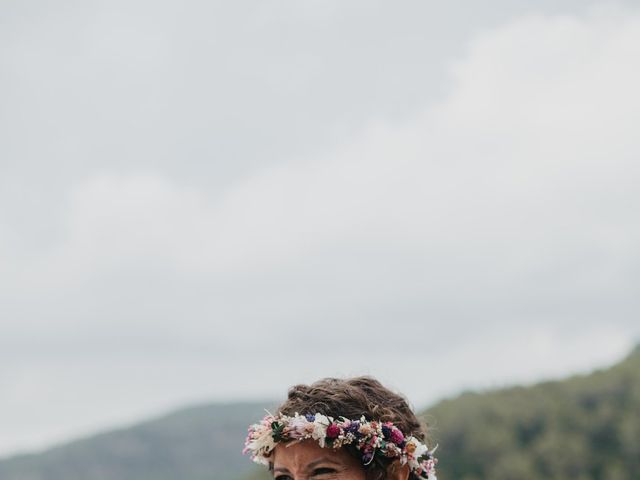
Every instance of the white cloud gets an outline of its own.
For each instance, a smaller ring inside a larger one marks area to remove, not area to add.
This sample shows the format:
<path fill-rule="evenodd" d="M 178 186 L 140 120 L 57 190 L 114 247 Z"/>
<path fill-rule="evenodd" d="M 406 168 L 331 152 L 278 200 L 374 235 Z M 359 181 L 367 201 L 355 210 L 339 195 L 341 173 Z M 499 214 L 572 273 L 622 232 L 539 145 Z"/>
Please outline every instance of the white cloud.
<path fill-rule="evenodd" d="M 446 98 L 399 124 L 378 118 L 342 147 L 303 162 L 268 167 L 215 193 L 153 171 L 135 174 L 107 172 L 88 175 L 69 195 L 58 242 L 48 251 L 13 263 L 17 281 L 4 280 L 10 313 L 26 320 L 9 330 L 22 339 L 36 326 L 55 342 L 74 334 L 78 343 L 119 345 L 124 338 L 139 338 L 120 352 L 131 364 L 146 365 L 148 355 L 165 367 L 178 362 L 186 372 L 198 364 L 220 361 L 219 347 L 238 347 L 225 361 L 245 359 L 246 375 L 281 341 L 284 349 L 270 357 L 281 378 L 344 371 L 344 358 L 353 359 L 353 369 L 378 374 L 424 402 L 466 384 L 480 385 L 553 375 L 614 359 L 640 332 L 636 324 L 640 229 L 637 221 L 640 142 L 634 128 L 640 122 L 640 15 L 634 10 L 595 9 L 583 16 L 528 16 L 478 36 L 450 70 L 451 90 Z M 408 347 L 417 365 L 438 365 L 429 385 L 414 384 L 420 368 L 400 368 L 390 359 L 379 365 L 379 347 L 397 358 Z M 221 372 L 216 391 L 194 380 L 193 397 L 226 392 L 250 393 Z M 287 361 L 287 345 L 323 331 L 331 346 L 309 344 L 295 363 Z M 113 367 L 133 386 L 140 379 L 127 376 L 125 362 Z M 468 372 L 468 357 L 481 358 L 479 371 Z M 272 393 L 269 373 L 256 391 Z M 318 355 L 330 350 L 335 356 L 318 365 Z M 163 356 L 166 338 L 179 345 Z M 181 383 L 181 400 L 190 387 Z M 501 360 L 507 355 L 515 359 L 507 365 Z M 36 293 L 40 303 L 28 301 Z M 597 353 L 589 347 L 599 341 Z"/>
<path fill-rule="evenodd" d="M 640 176 L 637 160 L 640 147 L 634 127 L 640 119 L 640 97 L 634 87 L 640 79 L 638 30 L 639 16 L 628 12 L 595 10 L 585 18 L 532 16 L 487 33 L 471 44 L 468 56 L 456 63 L 452 80 L 455 86 L 447 99 L 408 122 L 396 126 L 377 120 L 345 147 L 306 163 L 272 167 L 230 187 L 222 196 L 213 196 L 154 174 L 129 176 L 105 174 L 89 178 L 71 195 L 66 239 L 54 254 L 54 279 L 76 270 L 90 276 L 101 270 L 151 265 L 217 274 L 236 272 L 276 272 L 318 255 L 344 252 L 351 248 L 371 249 L 386 258 L 400 257 L 433 264 L 444 278 L 428 278 L 432 288 L 456 291 L 487 281 L 508 287 L 547 274 L 559 274 L 582 291 L 600 291 L 618 281 L 625 284 L 628 262 L 637 262 L 638 223 L 631 221 L 640 199 L 635 189 Z"/>

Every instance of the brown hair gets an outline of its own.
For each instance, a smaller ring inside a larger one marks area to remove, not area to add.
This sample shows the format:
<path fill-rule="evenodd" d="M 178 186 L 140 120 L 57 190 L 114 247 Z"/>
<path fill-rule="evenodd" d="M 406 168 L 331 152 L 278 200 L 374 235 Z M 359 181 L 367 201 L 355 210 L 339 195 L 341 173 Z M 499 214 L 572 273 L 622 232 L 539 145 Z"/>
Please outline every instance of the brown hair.
<path fill-rule="evenodd" d="M 309 385 L 300 384 L 290 387 L 287 400 L 277 409 L 277 413 L 292 416 L 297 412 L 301 414 L 313 414 L 318 413 L 335 418 L 342 416 L 351 419 L 359 419 L 363 414 L 367 421 L 378 420 L 383 422 L 391 421 L 407 436 L 413 436 L 425 443 L 426 437 L 426 426 L 417 418 L 404 397 L 388 389 L 375 379 L 369 376 L 360 376 L 346 379 L 334 378 L 324 378 Z M 385 480 L 393 459 L 375 457 L 375 461 L 365 467 L 368 480 Z M 351 445 L 344 447 L 353 455 L 360 459 L 362 454 Z M 409 478 L 413 480 L 418 479 L 412 472 Z"/>

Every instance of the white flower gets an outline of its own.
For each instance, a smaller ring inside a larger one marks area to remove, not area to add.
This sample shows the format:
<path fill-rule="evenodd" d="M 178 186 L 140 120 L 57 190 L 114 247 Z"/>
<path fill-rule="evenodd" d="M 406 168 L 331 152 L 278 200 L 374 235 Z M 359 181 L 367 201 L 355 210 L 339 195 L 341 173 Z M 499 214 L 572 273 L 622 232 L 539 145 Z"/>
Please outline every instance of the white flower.
<path fill-rule="evenodd" d="M 414 454 L 415 458 L 419 458 L 426 454 L 428 450 L 427 446 L 425 444 L 418 442 L 418 444 L 416 450 Z"/>
<path fill-rule="evenodd" d="M 318 413 L 315 415 L 314 428 L 312 435 L 312 439 L 318 440 L 320 446 L 324 448 L 325 446 L 325 440 L 327 427 L 330 425 L 331 421 L 329 418 L 321 414 Z"/>
<path fill-rule="evenodd" d="M 270 428 L 261 428 L 253 432 L 252 437 L 247 446 L 248 450 L 253 452 L 257 456 L 255 460 L 261 463 L 265 463 L 259 457 L 275 448 L 275 443 L 272 437 L 271 430 Z"/>
<path fill-rule="evenodd" d="M 414 458 L 417 459 L 421 457 L 427 453 L 428 449 L 426 445 L 421 442 L 415 437 L 412 436 L 406 439 L 407 446 L 405 446 L 405 450 Z M 408 447 L 410 445 L 413 447 Z"/>

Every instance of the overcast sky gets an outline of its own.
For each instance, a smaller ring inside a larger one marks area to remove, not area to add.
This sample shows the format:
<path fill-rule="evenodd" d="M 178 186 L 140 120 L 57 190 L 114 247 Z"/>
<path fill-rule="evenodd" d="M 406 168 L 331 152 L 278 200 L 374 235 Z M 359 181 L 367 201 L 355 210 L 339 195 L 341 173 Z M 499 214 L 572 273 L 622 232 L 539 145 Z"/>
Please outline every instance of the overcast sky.
<path fill-rule="evenodd" d="M 58 2 L 7 0 L 0 9 L 0 455 L 36 448 L 198 401 L 283 397 L 289 385 L 331 375 L 374 374 L 420 408 L 463 389 L 523 383 L 585 371 L 619 360 L 640 338 L 640 134 L 640 10 L 634 2 L 546 1 L 247 1 L 85 0 Z"/>

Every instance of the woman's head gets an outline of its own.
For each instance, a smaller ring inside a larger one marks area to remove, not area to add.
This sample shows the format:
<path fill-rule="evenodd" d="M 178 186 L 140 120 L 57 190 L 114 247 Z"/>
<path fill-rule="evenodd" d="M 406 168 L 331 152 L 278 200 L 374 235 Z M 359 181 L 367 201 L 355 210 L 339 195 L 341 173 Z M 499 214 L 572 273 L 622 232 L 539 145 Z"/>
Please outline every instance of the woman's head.
<path fill-rule="evenodd" d="M 420 477 L 426 478 L 427 468 L 419 475 L 418 457 L 428 453 L 423 443 L 425 439 L 425 429 L 403 397 L 389 390 L 372 377 L 362 376 L 348 379 L 326 378 L 309 385 L 295 385 L 289 389 L 287 400 L 279 407 L 275 415 L 261 427 L 264 434 L 256 442 L 263 446 L 267 443 L 271 445 L 263 450 L 269 453 L 263 460 L 274 473 L 274 477 L 283 480 L 414 480 Z M 434 478 L 433 469 L 428 469 L 429 479 Z M 292 438 L 300 441 L 286 441 Z"/>

